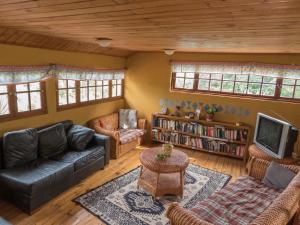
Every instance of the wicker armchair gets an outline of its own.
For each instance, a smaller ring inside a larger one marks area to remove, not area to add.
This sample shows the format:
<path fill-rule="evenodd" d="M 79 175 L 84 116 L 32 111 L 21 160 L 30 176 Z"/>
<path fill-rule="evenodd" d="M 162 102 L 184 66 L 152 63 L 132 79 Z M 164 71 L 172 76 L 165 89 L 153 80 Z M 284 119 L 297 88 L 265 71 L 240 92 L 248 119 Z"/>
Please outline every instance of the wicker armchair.
<path fill-rule="evenodd" d="M 269 225 L 273 224 L 280 225 L 284 225 L 288 223 L 292 218 L 296 212 L 299 207 L 300 195 L 300 173 L 297 173 L 300 171 L 300 167 L 296 166 L 288 165 L 282 165 L 291 170 L 297 174 L 285 190 L 277 197 L 267 209 L 254 220 L 249 224 L 254 225 Z M 170 220 L 172 225 L 213 225 L 212 223 L 202 220 L 194 213 L 187 209 L 182 208 L 178 203 L 172 203 L 169 207 L 166 214 Z M 249 168 L 248 175 L 257 179 L 260 180 L 263 178 L 267 168 L 270 164 L 270 162 L 260 159 L 252 158 L 249 164 Z"/>
<path fill-rule="evenodd" d="M 136 148 L 136 146 L 142 144 L 145 135 L 146 123 L 146 119 L 138 119 L 137 129 L 123 130 L 119 129 L 119 113 L 112 113 L 114 114 L 107 115 L 92 119 L 88 122 L 88 126 L 92 129 L 94 129 L 97 133 L 106 135 L 111 137 L 111 158 L 115 159 Z"/>

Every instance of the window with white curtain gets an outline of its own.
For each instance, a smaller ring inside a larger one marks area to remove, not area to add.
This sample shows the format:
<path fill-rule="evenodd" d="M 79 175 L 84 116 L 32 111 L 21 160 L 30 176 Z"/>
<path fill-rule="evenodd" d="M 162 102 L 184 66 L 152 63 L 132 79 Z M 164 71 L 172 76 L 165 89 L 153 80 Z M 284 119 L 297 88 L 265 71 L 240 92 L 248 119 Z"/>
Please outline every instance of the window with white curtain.
<path fill-rule="evenodd" d="M 228 63 L 206 62 L 172 62 L 172 69 L 171 90 L 176 91 L 180 91 L 221 95 L 232 95 L 252 97 L 288 100 L 296 101 L 300 100 L 300 67 L 298 66 L 275 65 L 255 63 Z"/>

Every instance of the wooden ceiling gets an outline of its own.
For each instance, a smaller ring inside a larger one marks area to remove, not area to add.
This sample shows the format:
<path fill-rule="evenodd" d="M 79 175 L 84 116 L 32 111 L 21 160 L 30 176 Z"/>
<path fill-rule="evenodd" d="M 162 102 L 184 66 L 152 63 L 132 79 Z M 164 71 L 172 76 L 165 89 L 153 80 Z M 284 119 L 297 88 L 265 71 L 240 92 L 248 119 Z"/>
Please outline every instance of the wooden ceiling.
<path fill-rule="evenodd" d="M 161 51 L 165 48 L 173 48 L 177 51 L 198 52 L 223 52 L 246 53 L 300 53 L 300 0 L 33 0 L 0 0 L 0 43 L 4 43 L 59 50 L 109 54 L 110 55 L 127 56 L 136 51 Z M 97 45 L 95 39 L 100 37 L 111 38 L 113 42 L 111 48 L 103 48 Z"/>

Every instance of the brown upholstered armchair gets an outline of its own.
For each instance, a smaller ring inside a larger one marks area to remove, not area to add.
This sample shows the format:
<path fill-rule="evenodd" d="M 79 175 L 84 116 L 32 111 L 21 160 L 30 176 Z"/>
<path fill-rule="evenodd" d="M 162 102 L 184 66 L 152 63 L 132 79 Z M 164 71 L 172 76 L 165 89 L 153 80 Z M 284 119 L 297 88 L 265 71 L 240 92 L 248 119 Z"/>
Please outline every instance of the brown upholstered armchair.
<path fill-rule="evenodd" d="M 111 137 L 111 158 L 116 159 L 123 155 L 129 151 L 135 149 L 138 145 L 142 144 L 146 131 L 146 119 L 138 119 L 137 128 L 135 129 L 119 129 L 119 113 L 114 113 L 112 114 L 103 116 L 93 119 L 88 122 L 88 126 L 96 131 L 97 133 L 106 135 Z"/>

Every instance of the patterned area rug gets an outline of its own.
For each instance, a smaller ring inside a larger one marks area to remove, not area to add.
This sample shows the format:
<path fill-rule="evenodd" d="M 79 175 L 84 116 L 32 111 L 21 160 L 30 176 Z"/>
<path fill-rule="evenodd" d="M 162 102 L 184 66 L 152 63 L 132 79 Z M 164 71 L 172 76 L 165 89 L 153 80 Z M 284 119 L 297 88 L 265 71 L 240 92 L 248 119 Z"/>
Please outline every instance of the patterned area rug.
<path fill-rule="evenodd" d="M 178 199 L 174 196 L 165 196 L 155 201 L 149 194 L 142 190 L 137 188 L 137 181 L 140 171 L 140 167 L 137 168 L 115 179 L 80 196 L 73 200 L 98 217 L 107 224 L 114 225 L 163 225 L 168 224 L 168 220 L 165 216 L 166 209 L 171 202 L 180 201 L 180 205 L 186 208 L 190 208 L 194 206 L 196 202 L 200 201 L 206 198 L 216 191 L 220 190 L 230 180 L 231 176 L 191 164 L 187 168 L 185 179 L 184 194 L 182 200 Z"/>

